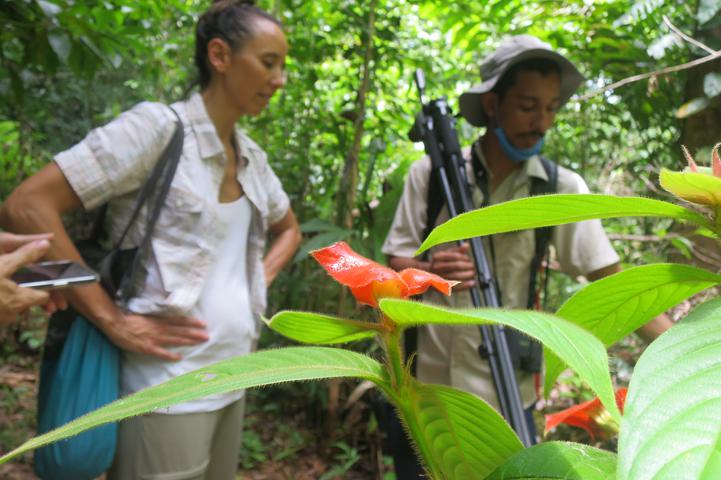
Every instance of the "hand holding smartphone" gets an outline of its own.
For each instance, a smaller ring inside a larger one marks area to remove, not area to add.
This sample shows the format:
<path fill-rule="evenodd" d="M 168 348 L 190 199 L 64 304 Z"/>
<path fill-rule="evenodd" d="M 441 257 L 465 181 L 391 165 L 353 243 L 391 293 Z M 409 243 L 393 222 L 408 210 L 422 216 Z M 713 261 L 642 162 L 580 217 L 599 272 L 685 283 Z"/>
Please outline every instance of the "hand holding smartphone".
<path fill-rule="evenodd" d="M 49 290 L 96 282 L 100 281 L 97 273 L 82 264 L 76 262 L 65 260 L 60 261 L 49 261 L 31 264 L 24 266 L 11 275 L 11 280 L 21 287 L 30 288 L 45 289 Z"/>

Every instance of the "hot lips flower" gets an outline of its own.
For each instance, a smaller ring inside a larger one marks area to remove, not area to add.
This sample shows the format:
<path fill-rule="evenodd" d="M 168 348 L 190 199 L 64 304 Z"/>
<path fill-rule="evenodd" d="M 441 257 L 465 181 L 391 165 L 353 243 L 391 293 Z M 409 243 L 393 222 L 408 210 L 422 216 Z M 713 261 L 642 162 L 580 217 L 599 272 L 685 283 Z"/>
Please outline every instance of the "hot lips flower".
<path fill-rule="evenodd" d="M 440 276 L 420 270 L 411 268 L 398 272 L 362 256 L 352 250 L 346 242 L 338 242 L 330 246 L 310 252 L 311 254 L 336 281 L 350 288 L 352 293 L 358 302 L 374 307 L 378 307 L 378 300 L 382 298 L 404 298 L 422 293 L 432 286 L 445 295 L 450 295 L 452 287 L 459 282 L 445 280 Z"/>
<path fill-rule="evenodd" d="M 597 437 L 606 438 L 611 434 L 618 432 L 618 427 L 598 397 L 590 401 L 580 404 L 550 415 L 546 415 L 546 421 L 545 432 L 549 431 L 558 425 L 562 423 L 581 428 L 587 431 L 594 441 Z M 627 388 L 621 388 L 616 391 L 616 403 L 620 411 L 623 412 L 627 392 Z"/>

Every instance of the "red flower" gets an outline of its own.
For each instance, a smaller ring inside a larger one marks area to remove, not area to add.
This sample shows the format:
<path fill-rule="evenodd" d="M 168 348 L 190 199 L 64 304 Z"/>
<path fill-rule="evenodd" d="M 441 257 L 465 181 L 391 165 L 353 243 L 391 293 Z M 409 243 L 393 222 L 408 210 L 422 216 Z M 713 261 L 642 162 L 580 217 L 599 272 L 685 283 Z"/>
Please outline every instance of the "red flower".
<path fill-rule="evenodd" d="M 545 416 L 546 422 L 545 431 L 546 433 L 558 425 L 562 423 L 581 428 L 587 431 L 594 441 L 597 437 L 606 438 L 610 434 L 618 432 L 618 426 L 610 416 L 598 397 L 597 398 L 550 415 Z M 616 403 L 620 411 L 623 412 L 627 392 L 627 388 L 621 388 L 616 391 Z"/>
<path fill-rule="evenodd" d="M 452 287 L 459 282 L 445 280 L 440 276 L 416 269 L 411 268 L 398 272 L 362 256 L 352 250 L 349 245 L 344 242 L 338 242 L 330 246 L 310 252 L 313 256 L 334 279 L 343 285 L 348 286 L 358 302 L 377 308 L 379 298 L 405 298 L 425 292 L 431 286 L 446 295 L 450 295 Z"/>

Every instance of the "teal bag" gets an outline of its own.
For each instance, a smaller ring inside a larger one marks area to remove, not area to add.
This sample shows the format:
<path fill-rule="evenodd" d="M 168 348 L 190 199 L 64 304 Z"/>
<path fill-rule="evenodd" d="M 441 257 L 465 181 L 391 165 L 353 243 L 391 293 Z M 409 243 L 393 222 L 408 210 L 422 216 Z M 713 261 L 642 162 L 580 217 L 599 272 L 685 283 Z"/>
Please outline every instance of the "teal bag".
<path fill-rule="evenodd" d="M 52 359 L 52 352 L 45 352 L 40 374 L 40 387 L 38 397 L 38 434 L 45 433 L 117 399 L 119 395 L 119 377 L 120 361 L 118 348 L 108 340 L 106 336 L 82 316 L 78 315 L 71 319 L 72 324 L 59 356 Z M 89 480 L 97 477 L 109 468 L 114 458 L 118 423 L 110 423 L 85 432 L 71 438 L 42 447 L 35 452 L 35 471 L 43 480 Z"/>

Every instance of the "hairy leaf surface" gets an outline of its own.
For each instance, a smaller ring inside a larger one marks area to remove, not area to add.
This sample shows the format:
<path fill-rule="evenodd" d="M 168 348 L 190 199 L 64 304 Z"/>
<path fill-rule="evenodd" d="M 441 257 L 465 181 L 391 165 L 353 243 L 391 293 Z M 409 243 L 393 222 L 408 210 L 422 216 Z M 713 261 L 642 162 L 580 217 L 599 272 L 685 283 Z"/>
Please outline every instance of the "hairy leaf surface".
<path fill-rule="evenodd" d="M 567 321 L 549 314 L 535 311 L 488 309 L 452 309 L 409 301 L 390 299 L 385 299 L 380 302 L 380 309 L 392 320 L 402 327 L 427 324 L 457 324 L 461 325 L 498 324 L 514 328 L 540 341 L 562 359 L 592 388 L 615 419 L 620 422 L 620 413 L 616 405 L 614 393 L 608 369 L 608 357 L 605 348 L 601 342 L 587 331 Z"/>
<path fill-rule="evenodd" d="M 515 433 L 496 410 L 476 396 L 446 386 L 436 385 L 429 385 L 413 382 L 408 387 L 407 394 L 403 399 L 403 410 L 411 433 L 428 464 L 427 466 L 434 478 L 463 480 L 471 478 L 483 478 L 513 454 L 523 449 L 523 445 Z"/>
<path fill-rule="evenodd" d="M 687 317 L 656 340 L 645 351 L 637 364 L 629 387 L 619 439 L 618 478 L 623 480 L 668 479 L 721 479 L 721 363 L 721 299 L 715 299 L 697 307 Z"/>
<path fill-rule="evenodd" d="M 323 347 L 296 347 L 261 351 L 248 355 L 235 357 L 185 374 L 159 385 L 148 388 L 129 396 L 120 399 L 43 435 L 34 438 L 0 458 L 0 465 L 25 452 L 109 422 L 113 422 L 205 396 L 247 388 L 290 381 L 345 377 L 356 377 L 369 380 L 384 388 L 387 384 L 385 371 L 382 365 L 367 356 L 346 350 Z"/>
<path fill-rule="evenodd" d="M 576 222 L 585 220 L 635 216 L 654 216 L 671 218 L 691 222 L 704 227 L 710 226 L 706 218 L 695 212 L 667 202 L 639 197 L 622 197 L 594 194 L 552 194 L 518 199 L 464 213 L 447 221 L 433 230 L 416 253 L 417 255 L 438 244 L 487 235 Z"/>
<path fill-rule="evenodd" d="M 621 339 L 665 311 L 687 298 L 709 287 L 721 283 L 721 276 L 692 266 L 673 264 L 656 264 L 631 268 L 589 284 L 577 292 L 561 306 L 556 315 L 582 327 L 592 333 L 608 346 Z M 566 366 L 553 352 L 545 351 L 546 369 L 545 390 L 547 395 L 558 376 Z"/>
<path fill-rule="evenodd" d="M 564 442 L 547 442 L 530 447 L 515 454 L 484 480 L 528 480 L 532 479 L 553 480 L 614 480 L 616 476 L 617 457 L 614 453 L 578 443 Z"/>

